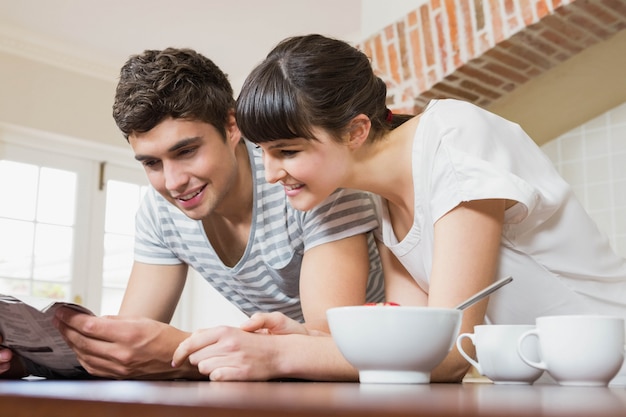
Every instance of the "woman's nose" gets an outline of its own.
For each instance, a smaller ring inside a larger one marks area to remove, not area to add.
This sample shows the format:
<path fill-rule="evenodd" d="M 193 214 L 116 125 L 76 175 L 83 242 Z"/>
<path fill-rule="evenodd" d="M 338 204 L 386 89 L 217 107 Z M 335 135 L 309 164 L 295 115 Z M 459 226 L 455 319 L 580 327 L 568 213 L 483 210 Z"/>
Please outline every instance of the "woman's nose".
<path fill-rule="evenodd" d="M 263 153 L 263 158 L 265 169 L 265 175 L 267 183 L 277 183 L 280 179 L 284 177 L 284 172 L 281 166 L 280 161 L 267 155 L 267 153 Z"/>

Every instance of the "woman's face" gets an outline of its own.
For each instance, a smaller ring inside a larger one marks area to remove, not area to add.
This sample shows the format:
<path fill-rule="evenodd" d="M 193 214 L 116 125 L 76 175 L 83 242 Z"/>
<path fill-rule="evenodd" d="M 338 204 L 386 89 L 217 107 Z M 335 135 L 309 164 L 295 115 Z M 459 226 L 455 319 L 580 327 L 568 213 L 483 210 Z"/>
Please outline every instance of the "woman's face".
<path fill-rule="evenodd" d="M 338 188 L 342 188 L 342 182 L 347 171 L 349 151 L 346 145 L 337 142 L 321 129 L 311 129 L 317 140 L 309 140 L 301 138 L 277 140 L 260 144 L 264 152 L 263 158 L 264 160 L 266 180 L 271 183 L 280 182 L 283 186 L 290 203 L 295 208 L 303 211 L 310 210 L 320 203 Z"/>

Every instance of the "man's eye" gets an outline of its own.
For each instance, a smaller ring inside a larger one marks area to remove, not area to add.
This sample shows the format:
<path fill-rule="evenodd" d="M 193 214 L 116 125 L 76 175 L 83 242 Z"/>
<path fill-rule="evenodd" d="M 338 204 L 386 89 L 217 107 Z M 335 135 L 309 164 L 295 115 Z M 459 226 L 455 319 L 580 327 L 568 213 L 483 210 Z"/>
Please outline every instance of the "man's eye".
<path fill-rule="evenodd" d="M 180 155 L 178 156 L 187 156 L 192 154 L 195 152 L 196 148 L 188 148 L 186 149 L 181 149 L 178 154 Z"/>

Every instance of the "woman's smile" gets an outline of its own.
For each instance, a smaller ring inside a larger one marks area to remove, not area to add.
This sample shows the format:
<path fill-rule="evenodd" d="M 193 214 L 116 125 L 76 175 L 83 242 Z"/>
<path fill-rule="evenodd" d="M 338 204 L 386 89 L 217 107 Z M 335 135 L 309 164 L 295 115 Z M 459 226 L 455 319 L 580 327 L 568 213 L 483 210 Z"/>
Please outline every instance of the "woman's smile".
<path fill-rule="evenodd" d="M 299 190 L 301 190 L 304 186 L 304 184 L 300 183 L 298 184 L 283 184 L 284 190 L 288 197 L 292 197 L 298 194 Z"/>

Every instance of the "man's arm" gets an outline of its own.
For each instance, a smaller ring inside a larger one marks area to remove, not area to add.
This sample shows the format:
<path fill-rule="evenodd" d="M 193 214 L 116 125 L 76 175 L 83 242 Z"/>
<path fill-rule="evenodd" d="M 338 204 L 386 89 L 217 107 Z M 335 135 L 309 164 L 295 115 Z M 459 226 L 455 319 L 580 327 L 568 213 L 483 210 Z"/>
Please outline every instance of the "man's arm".
<path fill-rule="evenodd" d="M 179 369 L 172 369 L 171 360 L 174 350 L 189 334 L 166 324 L 171 319 L 185 282 L 187 270 L 187 265 L 166 266 L 142 264 L 136 262 L 133 267 L 119 316 L 97 317 L 79 313 L 67 308 L 59 309 L 56 318 L 56 324 L 68 343 L 76 353 L 81 364 L 91 375 L 117 379 L 145 379 L 202 378 L 197 369 L 191 366 L 186 366 Z"/>
<path fill-rule="evenodd" d="M 138 316 L 169 323 L 173 315 L 185 285 L 188 268 L 187 264 L 169 265 L 157 265 L 134 262 L 121 306 L 118 315 L 127 316 Z"/>

